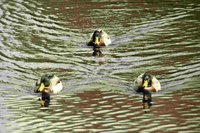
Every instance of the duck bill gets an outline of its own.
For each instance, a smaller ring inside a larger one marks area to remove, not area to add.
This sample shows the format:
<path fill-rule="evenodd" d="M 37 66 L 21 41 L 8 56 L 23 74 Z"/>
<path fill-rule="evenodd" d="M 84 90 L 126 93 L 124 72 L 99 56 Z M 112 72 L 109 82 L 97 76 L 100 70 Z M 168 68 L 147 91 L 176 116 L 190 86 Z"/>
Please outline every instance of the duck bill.
<path fill-rule="evenodd" d="M 99 43 L 99 37 L 95 37 L 95 44 L 99 45 L 100 41 Z"/>
<path fill-rule="evenodd" d="M 144 89 L 145 88 L 148 87 L 148 81 L 146 79 L 143 84 Z"/>
<path fill-rule="evenodd" d="M 38 89 L 39 92 L 43 92 L 45 88 L 45 87 L 44 83 L 41 83 L 40 87 Z"/>

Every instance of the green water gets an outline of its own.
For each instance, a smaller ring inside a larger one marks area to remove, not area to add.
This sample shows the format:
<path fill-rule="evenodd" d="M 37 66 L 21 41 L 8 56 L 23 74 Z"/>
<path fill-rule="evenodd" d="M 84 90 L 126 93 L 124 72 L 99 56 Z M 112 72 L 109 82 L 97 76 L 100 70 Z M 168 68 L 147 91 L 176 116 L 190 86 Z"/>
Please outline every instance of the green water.
<path fill-rule="evenodd" d="M 96 0 L 62 0 L 58 1 L 50 0 L 39 0 L 35 1 L 27 0 L 0 0 L 0 7 L 0 106 L 0 132 L 4 133 L 11 132 L 15 133 L 30 132 L 103 132 L 107 133 L 128 132 L 196 132 L 200 131 L 200 89 L 199 77 L 200 73 L 200 29 L 200 16 L 199 18 L 200 4 L 198 1 L 151 1 L 115 0 L 109 1 L 105 0 L 100 2 Z M 37 100 L 39 96 L 33 93 L 33 89 L 36 81 L 42 74 L 51 72 L 61 78 L 64 88 L 61 94 L 52 95 L 51 104 L 48 109 L 41 108 Z M 143 109 L 142 96 L 133 92 L 133 82 L 137 76 L 145 72 L 149 72 L 158 78 L 162 86 L 162 91 L 152 95 L 153 99 L 153 104 L 150 109 Z M 92 32 L 99 28 L 105 30 L 111 37 L 112 41 L 112 45 L 101 50 L 105 56 L 98 58 L 92 56 L 92 48 L 87 47 L 86 44 L 89 40 Z"/>

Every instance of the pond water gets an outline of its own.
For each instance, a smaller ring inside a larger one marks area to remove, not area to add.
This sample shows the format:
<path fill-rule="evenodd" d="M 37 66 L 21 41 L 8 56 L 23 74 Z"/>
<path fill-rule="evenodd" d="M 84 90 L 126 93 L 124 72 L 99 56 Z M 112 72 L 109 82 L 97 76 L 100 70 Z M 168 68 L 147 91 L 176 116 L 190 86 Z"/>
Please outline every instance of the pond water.
<path fill-rule="evenodd" d="M 29 0 L 0 0 L 0 7 L 0 106 L 0 133 L 45 132 L 107 132 L 111 133 L 124 132 L 195 132 L 200 131 L 200 84 L 199 80 L 200 70 L 200 18 L 199 14 L 200 8 L 200 3 L 197 1 L 184 1 L 170 0 L 161 2 L 157 0 L 152 2 L 148 1 L 130 0 L 103 0 L 100 2 L 96 0 L 62 0 L 58 1 L 54 0 L 39 0 L 35 1 Z M 36 80 L 45 73 L 53 73 L 62 79 L 64 89 L 60 94 L 52 95 L 51 105 L 47 108 L 41 108 L 37 100 L 39 95 L 34 94 L 33 90 Z M 143 109 L 142 96 L 133 91 L 133 82 L 137 76 L 145 72 L 149 72 L 158 78 L 162 86 L 162 91 L 152 95 L 153 99 L 153 105 L 148 109 Z M 85 46 L 94 30 L 100 28 L 104 29 L 111 37 L 112 41 L 112 45 L 108 47 L 102 48 L 103 57 L 92 57 L 92 48 Z"/>

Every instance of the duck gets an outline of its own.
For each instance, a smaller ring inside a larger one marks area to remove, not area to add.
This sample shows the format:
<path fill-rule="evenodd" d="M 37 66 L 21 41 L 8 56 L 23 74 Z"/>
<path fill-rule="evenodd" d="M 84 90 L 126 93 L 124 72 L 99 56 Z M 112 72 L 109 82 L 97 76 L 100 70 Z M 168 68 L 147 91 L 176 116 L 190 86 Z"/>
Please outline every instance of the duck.
<path fill-rule="evenodd" d="M 50 95 L 51 93 L 56 94 L 60 92 L 63 88 L 61 80 L 56 76 L 52 74 L 47 74 L 43 75 L 36 83 L 36 87 L 35 85 L 34 92 L 37 93 L 41 93 L 41 98 L 39 98 L 40 103 L 41 107 L 48 107 L 50 103 Z"/>
<path fill-rule="evenodd" d="M 136 87 L 136 92 L 141 93 L 143 93 L 143 103 L 146 103 L 147 102 L 150 106 L 152 101 L 151 93 L 160 91 L 161 89 L 161 85 L 158 79 L 154 76 L 148 73 L 144 73 L 140 75 L 135 79 L 134 83 Z"/>
<path fill-rule="evenodd" d="M 147 91 L 152 92 L 157 92 L 161 90 L 161 85 L 157 78 L 154 76 L 148 73 L 144 73 L 140 75 L 139 75 L 134 82 L 137 87 L 137 91 L 140 91 L 141 88 Z"/>
<path fill-rule="evenodd" d="M 99 30 L 95 30 L 92 35 L 91 39 L 87 44 L 87 46 L 98 46 L 102 47 L 103 46 L 107 46 L 111 44 L 111 39 L 109 35 L 103 30 L 101 29 L 97 29 Z"/>
<path fill-rule="evenodd" d="M 43 75 L 36 83 L 36 86 L 34 90 L 35 93 L 43 92 L 52 93 L 56 94 L 60 92 L 63 88 L 61 80 L 56 76 L 52 74 L 47 74 Z"/>

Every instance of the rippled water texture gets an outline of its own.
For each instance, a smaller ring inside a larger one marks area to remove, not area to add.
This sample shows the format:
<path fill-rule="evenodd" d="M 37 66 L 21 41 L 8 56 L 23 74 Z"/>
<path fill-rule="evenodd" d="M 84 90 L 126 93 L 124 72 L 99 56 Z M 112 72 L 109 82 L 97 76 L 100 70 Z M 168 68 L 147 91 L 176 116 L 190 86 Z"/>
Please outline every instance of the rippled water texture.
<path fill-rule="evenodd" d="M 200 132 L 200 84 L 199 80 L 200 70 L 200 18 L 199 14 L 200 10 L 200 6 L 199 1 L 181 1 L 171 0 L 160 2 L 161 1 L 115 0 L 110 1 L 84 0 L 36 0 L 0 0 L 0 7 L 0 106 L 0 133 L 45 132 L 121 132 Z M 38 77 L 49 72 L 55 74 L 62 79 L 63 83 L 64 89 L 59 95 L 52 95 L 51 105 L 48 109 L 41 108 L 37 100 L 39 96 L 33 93 L 33 88 Z M 163 90 L 153 95 L 153 106 L 149 109 L 143 109 L 142 96 L 133 91 L 133 82 L 136 77 L 145 72 L 149 72 L 155 76 L 160 80 Z M 102 49 L 104 56 L 99 58 L 92 57 L 92 48 L 86 47 L 86 43 L 89 39 L 92 32 L 97 28 L 102 28 L 110 35 L 113 42 L 111 46 Z"/>

